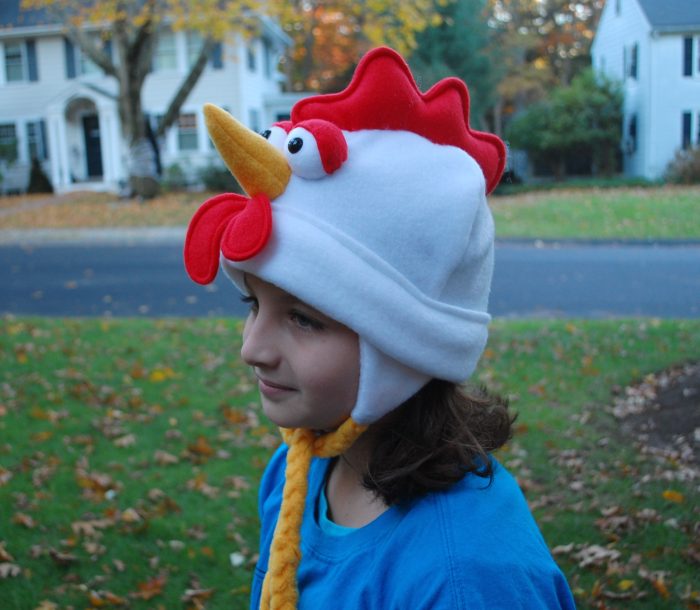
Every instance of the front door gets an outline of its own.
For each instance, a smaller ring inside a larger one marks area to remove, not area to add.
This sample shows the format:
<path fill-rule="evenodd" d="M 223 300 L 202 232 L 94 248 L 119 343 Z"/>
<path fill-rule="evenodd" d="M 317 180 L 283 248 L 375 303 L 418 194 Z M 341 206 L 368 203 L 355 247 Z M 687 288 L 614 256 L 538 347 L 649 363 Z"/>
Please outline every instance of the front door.
<path fill-rule="evenodd" d="M 87 115 L 82 117 L 87 164 L 87 172 L 88 178 L 93 178 L 102 177 L 103 173 L 102 163 L 100 133 L 98 115 Z"/>

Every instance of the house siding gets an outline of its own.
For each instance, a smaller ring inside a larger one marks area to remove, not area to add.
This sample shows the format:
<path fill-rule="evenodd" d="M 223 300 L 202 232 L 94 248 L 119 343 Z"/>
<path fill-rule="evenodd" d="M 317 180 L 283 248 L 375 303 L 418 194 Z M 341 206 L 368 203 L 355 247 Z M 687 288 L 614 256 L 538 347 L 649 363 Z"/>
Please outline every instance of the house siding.
<path fill-rule="evenodd" d="M 27 187 L 30 165 L 26 123 L 45 120 L 49 158 L 44 164 L 45 170 L 59 191 L 88 187 L 83 181 L 89 181 L 85 167 L 86 146 L 80 127 L 84 114 L 98 114 L 103 175 L 102 179 L 91 187 L 117 190 L 128 176 L 129 151 L 122 139 L 116 102 L 117 81 L 101 73 L 69 75 L 65 39 L 60 33 L 24 32 L 22 36 L 0 31 L 0 123 L 14 123 L 18 142 L 18 160 L 8 168 L 3 168 L 5 190 L 20 191 Z M 254 42 L 259 51 L 256 73 L 249 73 L 245 60 L 245 45 L 240 37 L 232 35 L 221 47 L 220 68 L 210 61 L 180 110 L 182 114 L 195 114 L 197 124 L 197 150 L 179 151 L 176 125 L 169 129 L 161 145 L 162 166 L 179 163 L 190 179 L 194 179 L 198 166 L 221 162 L 210 142 L 205 128 L 202 107 L 207 101 L 224 107 L 246 123 L 255 110 L 262 127 L 272 122 L 271 112 L 266 106 L 268 97 L 280 97 L 280 77 L 274 65 L 270 76 L 264 74 L 263 45 L 260 39 Z M 186 33 L 178 31 L 175 35 L 177 69 L 151 72 L 145 80 L 143 92 L 143 109 L 149 115 L 162 115 L 187 72 Z M 28 79 L 20 82 L 6 82 L 4 44 L 33 39 L 38 80 L 33 82 Z M 75 66 L 79 63 L 76 49 Z"/>
<path fill-rule="evenodd" d="M 692 130 L 695 138 L 700 126 L 700 69 L 690 77 L 683 77 L 684 36 L 693 35 L 695 42 L 700 38 L 700 31 L 684 33 L 681 28 L 672 32 L 656 32 L 637 0 L 619 0 L 620 12 L 616 13 L 615 1 L 608 1 L 604 7 L 592 47 L 593 66 L 596 71 L 622 83 L 624 92 L 622 148 L 623 152 L 623 170 L 626 175 L 656 179 L 663 178 L 669 163 L 682 144 L 682 112 L 691 112 L 693 119 Z M 637 79 L 625 74 L 625 49 L 630 49 L 638 44 Z M 637 146 L 633 151 L 629 146 L 629 124 L 636 115 Z"/>
<path fill-rule="evenodd" d="M 683 60 L 683 35 L 660 35 L 654 41 L 655 51 L 652 63 L 652 71 L 655 85 L 651 93 L 655 111 L 651 138 L 655 144 L 651 149 L 646 170 L 649 175 L 662 176 L 666 169 L 668 162 L 682 146 L 682 117 L 684 112 L 691 112 L 691 143 L 696 146 L 700 145 L 698 138 L 700 107 L 700 71 L 695 70 L 693 76 L 687 77 L 682 76 Z M 694 39 L 696 46 L 700 35 L 694 35 Z M 693 61 L 698 62 L 697 49 Z"/>

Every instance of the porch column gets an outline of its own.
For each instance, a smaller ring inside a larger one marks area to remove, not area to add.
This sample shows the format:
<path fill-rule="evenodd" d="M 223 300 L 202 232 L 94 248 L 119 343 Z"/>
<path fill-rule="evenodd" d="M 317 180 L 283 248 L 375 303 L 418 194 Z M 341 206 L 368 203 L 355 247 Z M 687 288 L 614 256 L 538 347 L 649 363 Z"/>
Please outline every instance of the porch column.
<path fill-rule="evenodd" d="M 98 111 L 100 135 L 100 144 L 103 163 L 103 181 L 106 186 L 113 188 L 117 186 L 119 175 L 118 162 L 119 164 L 119 137 L 117 131 L 117 122 L 115 109 L 110 106 L 98 106 Z"/>
<path fill-rule="evenodd" d="M 68 150 L 66 138 L 65 122 L 65 118 L 61 109 L 51 108 L 47 115 L 49 148 L 51 175 L 51 179 L 54 189 L 58 192 L 62 191 L 70 183 L 68 166 Z"/>

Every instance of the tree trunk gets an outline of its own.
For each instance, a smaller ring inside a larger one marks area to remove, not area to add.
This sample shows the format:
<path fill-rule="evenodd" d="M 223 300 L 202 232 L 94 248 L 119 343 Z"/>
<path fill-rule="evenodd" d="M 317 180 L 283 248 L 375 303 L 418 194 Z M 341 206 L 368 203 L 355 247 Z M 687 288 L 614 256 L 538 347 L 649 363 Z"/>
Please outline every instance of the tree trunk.
<path fill-rule="evenodd" d="M 120 62 L 117 69 L 119 84 L 119 92 L 118 107 L 122 130 L 122 135 L 128 147 L 129 153 L 127 161 L 131 194 L 147 200 L 155 196 L 159 193 L 159 180 L 156 161 L 156 152 L 146 136 L 146 128 L 141 96 L 144 81 L 151 68 L 157 41 L 157 35 L 151 23 L 146 21 L 137 31 L 134 36 L 130 37 L 127 24 L 117 21 L 114 30 L 114 37 Z"/>

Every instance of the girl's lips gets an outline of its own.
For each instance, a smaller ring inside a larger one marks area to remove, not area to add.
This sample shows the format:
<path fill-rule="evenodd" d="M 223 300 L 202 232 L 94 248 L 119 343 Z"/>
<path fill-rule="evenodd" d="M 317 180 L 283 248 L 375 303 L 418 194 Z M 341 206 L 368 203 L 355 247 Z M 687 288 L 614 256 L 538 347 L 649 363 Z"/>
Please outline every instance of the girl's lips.
<path fill-rule="evenodd" d="M 293 388 L 274 383 L 258 377 L 258 384 L 260 392 L 269 399 L 281 398 L 296 390 Z"/>

